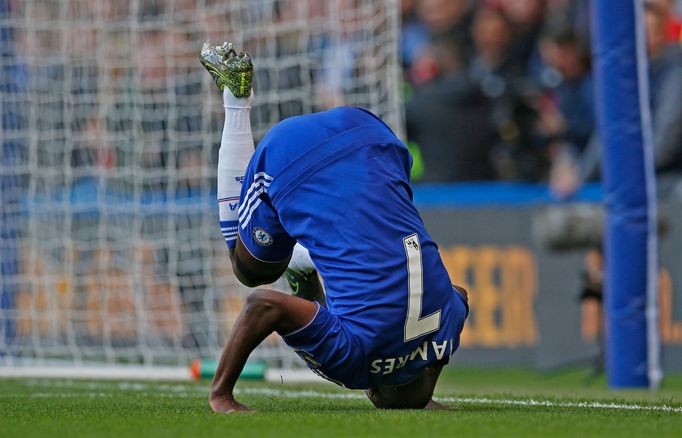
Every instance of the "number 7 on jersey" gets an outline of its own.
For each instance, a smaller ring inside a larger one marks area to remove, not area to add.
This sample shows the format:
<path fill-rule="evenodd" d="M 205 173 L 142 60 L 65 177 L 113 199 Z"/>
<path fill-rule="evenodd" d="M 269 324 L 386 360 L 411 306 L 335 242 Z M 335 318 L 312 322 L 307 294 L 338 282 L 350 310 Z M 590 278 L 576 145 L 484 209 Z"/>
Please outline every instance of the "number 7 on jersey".
<path fill-rule="evenodd" d="M 423 293 L 422 259 L 421 246 L 417 233 L 403 239 L 407 259 L 408 277 L 408 308 L 404 331 L 404 341 L 407 342 L 428 333 L 436 331 L 439 329 L 441 311 L 439 310 L 425 317 L 421 317 Z"/>

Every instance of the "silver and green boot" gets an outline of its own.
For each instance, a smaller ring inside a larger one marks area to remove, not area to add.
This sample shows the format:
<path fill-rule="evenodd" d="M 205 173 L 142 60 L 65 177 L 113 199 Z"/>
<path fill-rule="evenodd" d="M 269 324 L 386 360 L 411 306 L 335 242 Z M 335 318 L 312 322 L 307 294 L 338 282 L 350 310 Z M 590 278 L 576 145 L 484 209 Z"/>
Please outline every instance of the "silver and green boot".
<path fill-rule="evenodd" d="M 212 76 L 218 88 L 222 92 L 227 87 L 236 98 L 247 98 L 251 93 L 253 73 L 253 65 L 250 56 L 247 52 L 239 52 L 238 54 L 231 43 L 225 43 L 220 46 L 214 46 L 207 42 L 203 45 L 199 58 L 202 64 Z"/>
<path fill-rule="evenodd" d="M 311 301 L 316 301 L 323 306 L 326 306 L 326 299 L 323 287 L 320 282 L 316 271 L 314 270 L 308 273 L 305 273 L 292 268 L 287 268 L 283 276 L 288 283 L 292 291 L 292 295 Z"/>

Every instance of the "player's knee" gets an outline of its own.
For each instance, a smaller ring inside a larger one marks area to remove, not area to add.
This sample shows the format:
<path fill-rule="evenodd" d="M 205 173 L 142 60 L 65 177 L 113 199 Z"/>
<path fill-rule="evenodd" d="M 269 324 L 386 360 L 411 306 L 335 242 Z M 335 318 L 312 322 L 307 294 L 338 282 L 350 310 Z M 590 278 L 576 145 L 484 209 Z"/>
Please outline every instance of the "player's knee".
<path fill-rule="evenodd" d="M 279 307 L 278 304 L 279 300 L 278 293 L 273 291 L 262 289 L 258 289 L 248 294 L 246 301 L 245 311 L 251 313 L 259 313 L 257 314 L 272 313 L 277 312 Z"/>

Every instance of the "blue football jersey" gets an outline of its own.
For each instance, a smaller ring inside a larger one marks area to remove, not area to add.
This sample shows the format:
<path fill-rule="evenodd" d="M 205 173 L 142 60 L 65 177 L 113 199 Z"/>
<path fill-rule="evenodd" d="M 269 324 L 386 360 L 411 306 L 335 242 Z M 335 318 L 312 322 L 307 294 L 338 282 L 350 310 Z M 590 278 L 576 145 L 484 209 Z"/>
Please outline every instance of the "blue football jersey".
<path fill-rule="evenodd" d="M 409 382 L 427 363 L 445 363 L 459 345 L 459 336 L 468 311 L 466 305 L 453 288 L 437 249 L 413 204 L 410 180 L 411 157 L 406 147 L 379 118 L 362 109 L 343 107 L 319 113 L 289 118 L 274 126 L 261 141 L 252 158 L 244 179 L 239 210 L 238 232 L 242 241 L 253 256 L 263 261 L 280 261 L 287 258 L 297 241 L 307 249 L 324 283 L 327 305 L 324 318 L 334 320 L 318 330 L 338 330 L 343 340 L 321 342 L 309 347 L 300 335 L 294 346 L 315 367 L 321 367 L 331 379 L 351 388 L 366 388 L 375 384 L 403 384 Z M 347 348 L 347 353 L 332 360 L 333 352 L 323 350 Z"/>

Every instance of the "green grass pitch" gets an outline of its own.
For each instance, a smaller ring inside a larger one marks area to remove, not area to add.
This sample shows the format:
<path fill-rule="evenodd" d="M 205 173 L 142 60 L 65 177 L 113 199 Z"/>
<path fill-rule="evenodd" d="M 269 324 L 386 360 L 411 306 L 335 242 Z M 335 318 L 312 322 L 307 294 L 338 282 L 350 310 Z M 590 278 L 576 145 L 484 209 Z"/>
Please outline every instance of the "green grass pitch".
<path fill-rule="evenodd" d="M 489 369 L 482 370 L 451 368 L 445 371 L 437 389 L 436 398 L 453 407 L 451 411 L 379 411 L 373 408 L 361 392 L 345 390 L 326 384 L 295 385 L 240 381 L 238 399 L 259 411 L 252 414 L 212 415 L 207 403 L 208 382 L 193 383 L 43 380 L 0 380 L 0 436 L 25 438 L 35 436 L 165 436 L 326 436 L 408 436 L 413 437 L 468 436 L 609 436 L 682 437 L 682 376 L 668 376 L 661 391 L 608 391 L 602 379 L 586 387 L 582 382 L 586 371 L 569 371 L 549 375 L 519 370 Z"/>

